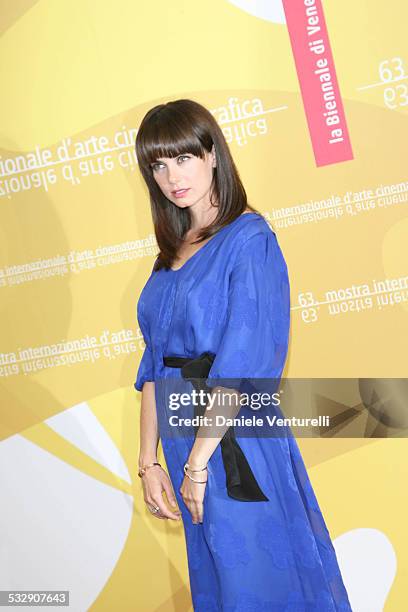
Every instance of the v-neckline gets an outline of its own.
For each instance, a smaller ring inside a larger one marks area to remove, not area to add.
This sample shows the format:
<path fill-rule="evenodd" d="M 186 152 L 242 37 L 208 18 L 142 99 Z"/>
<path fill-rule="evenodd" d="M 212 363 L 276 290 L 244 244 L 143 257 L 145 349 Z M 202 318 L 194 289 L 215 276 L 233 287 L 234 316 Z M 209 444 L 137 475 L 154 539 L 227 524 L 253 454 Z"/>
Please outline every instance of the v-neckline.
<path fill-rule="evenodd" d="M 206 246 L 212 242 L 222 231 L 228 228 L 238 220 L 245 216 L 254 215 L 259 216 L 258 213 L 250 211 L 251 212 L 242 213 L 235 219 L 230 223 L 224 226 L 211 238 L 200 248 L 196 251 L 186 260 L 182 266 L 176 269 L 168 268 L 168 271 L 175 273 L 182 271 L 189 262 L 197 256 L 200 252 L 204 250 Z"/>

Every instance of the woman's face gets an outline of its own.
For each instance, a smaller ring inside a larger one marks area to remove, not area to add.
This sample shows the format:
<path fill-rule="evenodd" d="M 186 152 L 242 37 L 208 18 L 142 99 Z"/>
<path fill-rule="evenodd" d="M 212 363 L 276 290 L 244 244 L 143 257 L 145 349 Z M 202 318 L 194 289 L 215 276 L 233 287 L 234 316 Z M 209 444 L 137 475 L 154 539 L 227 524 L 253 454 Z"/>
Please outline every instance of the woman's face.
<path fill-rule="evenodd" d="M 210 153 L 206 152 L 204 160 L 189 153 L 185 153 L 173 158 L 160 158 L 151 164 L 153 172 L 153 176 L 164 195 L 172 202 L 180 208 L 186 208 L 191 206 L 203 204 L 205 208 L 210 205 L 209 193 L 213 175 L 213 169 L 216 163 L 215 159 L 214 146 Z"/>

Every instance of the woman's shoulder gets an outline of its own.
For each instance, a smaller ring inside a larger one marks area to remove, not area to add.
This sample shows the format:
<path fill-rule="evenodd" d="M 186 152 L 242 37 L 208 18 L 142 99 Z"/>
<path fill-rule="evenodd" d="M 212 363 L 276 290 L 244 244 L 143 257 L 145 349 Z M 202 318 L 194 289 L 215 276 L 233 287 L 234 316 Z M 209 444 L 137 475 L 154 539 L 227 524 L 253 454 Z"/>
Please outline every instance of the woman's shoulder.
<path fill-rule="evenodd" d="M 261 214 L 251 212 L 249 213 L 242 213 L 237 219 L 239 222 L 233 232 L 233 239 L 236 246 L 241 247 L 249 240 L 253 237 L 252 243 L 259 242 L 265 241 L 265 239 L 277 237 L 271 226 L 264 216 Z"/>
<path fill-rule="evenodd" d="M 228 251 L 228 267 L 231 268 L 244 262 L 252 261 L 258 264 L 266 262 L 270 253 L 274 251 L 277 241 L 275 233 L 263 215 L 251 212 L 241 214 L 231 225 L 231 231 L 226 241 L 225 239 L 225 246 Z"/>

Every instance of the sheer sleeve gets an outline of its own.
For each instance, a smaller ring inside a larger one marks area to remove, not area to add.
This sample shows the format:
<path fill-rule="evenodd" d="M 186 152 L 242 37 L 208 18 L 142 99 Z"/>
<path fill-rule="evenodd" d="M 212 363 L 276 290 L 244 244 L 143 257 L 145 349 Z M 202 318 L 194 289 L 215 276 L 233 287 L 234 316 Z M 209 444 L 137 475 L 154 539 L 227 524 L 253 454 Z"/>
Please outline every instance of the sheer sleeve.
<path fill-rule="evenodd" d="M 211 387 L 218 385 L 243 390 L 237 379 L 280 379 L 284 367 L 287 354 L 290 322 L 290 290 L 287 267 L 275 234 L 271 229 L 254 234 L 246 239 L 239 252 L 231 272 L 228 297 L 227 317 L 220 343 L 206 382 Z"/>

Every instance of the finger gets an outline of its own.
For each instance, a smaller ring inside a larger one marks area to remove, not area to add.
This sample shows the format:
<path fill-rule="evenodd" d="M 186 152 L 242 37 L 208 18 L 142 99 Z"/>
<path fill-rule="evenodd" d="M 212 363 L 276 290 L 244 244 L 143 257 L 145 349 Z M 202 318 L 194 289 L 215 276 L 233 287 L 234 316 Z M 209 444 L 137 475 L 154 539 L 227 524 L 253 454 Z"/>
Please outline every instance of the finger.
<path fill-rule="evenodd" d="M 166 494 L 167 499 L 170 505 L 175 506 L 177 506 L 177 502 L 173 489 L 169 480 L 167 480 L 163 482 L 163 488 Z"/>
<path fill-rule="evenodd" d="M 195 523 L 195 509 L 194 502 L 190 500 L 186 499 L 183 499 L 184 503 L 191 516 L 192 522 Z"/>
<path fill-rule="evenodd" d="M 150 501 L 146 502 L 146 506 L 150 514 L 156 518 L 167 520 L 167 518 L 161 515 L 161 513 L 159 509 L 159 506 L 153 501 L 155 500 L 148 500 Z"/>
<path fill-rule="evenodd" d="M 203 504 L 199 502 L 196 502 L 195 507 L 195 516 L 196 520 L 198 523 L 202 523 L 203 519 Z"/>
<path fill-rule="evenodd" d="M 192 520 L 192 521 L 194 524 L 198 524 L 199 522 L 199 512 L 196 504 L 194 502 L 190 504 L 190 508 L 189 509 L 191 514 Z"/>
<path fill-rule="evenodd" d="M 155 497 L 153 499 L 153 503 L 154 505 L 159 507 L 159 511 L 162 516 L 165 517 L 169 518 L 173 520 L 180 520 L 181 517 L 180 514 L 176 514 L 176 513 L 169 510 L 166 505 L 162 497 L 159 498 Z"/>
<path fill-rule="evenodd" d="M 158 506 L 162 515 L 166 517 L 174 520 L 178 520 L 181 518 L 181 514 L 179 510 L 176 512 L 169 510 L 164 500 L 162 493 L 163 490 L 163 486 L 160 482 L 159 486 L 155 486 L 150 492 L 150 497 L 152 501 L 153 505 Z"/>

